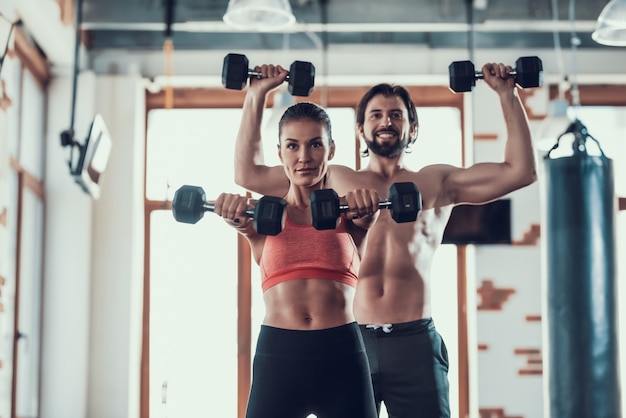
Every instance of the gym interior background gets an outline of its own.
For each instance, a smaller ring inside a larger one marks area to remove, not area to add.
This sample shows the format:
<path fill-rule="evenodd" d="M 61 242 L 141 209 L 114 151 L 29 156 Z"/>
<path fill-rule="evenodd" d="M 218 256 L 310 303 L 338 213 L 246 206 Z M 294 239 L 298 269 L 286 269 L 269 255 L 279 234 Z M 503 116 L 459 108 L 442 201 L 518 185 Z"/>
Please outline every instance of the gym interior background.
<path fill-rule="evenodd" d="M 178 0 L 169 19 L 164 1 L 146 0 L 3 0 L 0 9 L 7 48 L 2 60 L 0 111 L 0 417 L 116 417 L 243 416 L 255 336 L 261 316 L 257 272 L 244 243 L 216 217 L 208 214 L 194 227 L 173 222 L 169 203 L 177 186 L 190 183 L 204 186 L 209 198 L 222 191 L 240 191 L 232 181 L 233 142 L 244 92 L 223 89 L 220 81 L 224 55 L 231 52 L 246 54 L 252 64 L 266 62 L 288 65 L 295 60 L 311 61 L 318 71 L 311 99 L 330 108 L 339 149 L 337 162 L 359 167 L 362 163 L 353 128 L 354 107 L 361 94 L 375 82 L 391 82 L 409 86 L 421 117 L 420 139 L 407 163 L 414 167 L 437 161 L 463 165 L 501 158 L 506 133 L 494 95 L 479 82 L 472 93 L 453 94 L 448 88 L 448 64 L 470 58 L 478 69 L 485 62 L 514 63 L 519 56 L 539 55 L 544 65 L 544 86 L 521 91 L 535 139 L 540 182 L 511 194 L 511 244 L 444 245 L 436 261 L 435 318 L 450 349 L 453 417 L 546 417 L 544 267 L 542 192 L 542 156 L 557 138 L 545 134 L 559 119 L 551 110 L 554 99 L 566 99 L 599 142 L 615 166 L 618 254 L 624 254 L 626 238 L 626 55 L 623 48 L 600 45 L 591 39 L 597 18 L 609 1 L 526 1 L 328 0 L 291 0 L 296 26 L 276 34 L 231 29 L 221 20 L 229 1 Z M 61 133 L 73 128 L 77 143 L 84 143 L 95 114 L 101 114 L 113 143 L 97 200 L 83 191 L 70 174 L 78 150 L 61 142 Z M 280 93 L 270 100 L 265 155 L 275 163 L 272 121 L 287 100 L 307 100 Z M 74 38 L 78 15 L 82 34 L 76 68 Z M 618 257 L 618 283 L 626 278 L 623 257 Z M 620 340 L 626 339 L 626 321 L 620 321 Z M 626 301 L 626 287 L 618 285 L 620 302 Z"/>

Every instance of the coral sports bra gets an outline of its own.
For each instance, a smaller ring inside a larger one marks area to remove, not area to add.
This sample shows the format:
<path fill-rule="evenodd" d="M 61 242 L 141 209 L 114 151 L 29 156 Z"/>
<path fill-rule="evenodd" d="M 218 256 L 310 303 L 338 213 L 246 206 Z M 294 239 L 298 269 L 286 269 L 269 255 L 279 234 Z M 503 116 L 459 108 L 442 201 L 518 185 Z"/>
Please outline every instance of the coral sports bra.
<path fill-rule="evenodd" d="M 344 218 L 342 215 L 338 227 L 332 230 L 317 230 L 311 225 L 298 225 L 291 222 L 287 216 L 284 229 L 277 236 L 266 236 L 263 250 L 259 264 L 261 272 L 263 291 L 288 280 L 314 278 L 333 280 L 355 287 L 357 282 L 357 276 L 360 265 L 360 255 L 352 237 L 347 231 Z"/>

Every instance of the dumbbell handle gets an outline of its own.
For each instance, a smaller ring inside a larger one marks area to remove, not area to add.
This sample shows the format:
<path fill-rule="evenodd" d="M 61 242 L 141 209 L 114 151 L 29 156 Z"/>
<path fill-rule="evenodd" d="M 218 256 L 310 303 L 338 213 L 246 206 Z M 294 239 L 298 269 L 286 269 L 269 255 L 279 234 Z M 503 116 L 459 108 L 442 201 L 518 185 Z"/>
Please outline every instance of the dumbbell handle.
<path fill-rule="evenodd" d="M 255 77 L 259 79 L 262 78 L 262 74 L 251 69 L 249 69 L 248 72 L 248 76 L 253 77 Z M 286 80 L 289 80 L 289 74 L 287 74 Z"/>
<path fill-rule="evenodd" d="M 215 210 L 215 203 L 213 202 L 203 202 L 203 206 L 202 207 L 204 211 L 214 212 Z M 254 216 L 254 210 L 250 209 L 249 209 L 245 211 L 245 215 L 248 217 L 253 218 Z"/>
<path fill-rule="evenodd" d="M 387 200 L 382 200 L 380 201 L 379 202 L 379 209 L 390 209 L 392 205 L 391 201 Z M 344 204 L 340 204 L 339 207 L 340 212 L 346 212 L 349 210 L 349 206 Z"/>
<path fill-rule="evenodd" d="M 478 79 L 484 79 L 484 77 L 483 73 L 479 71 L 475 71 L 475 78 Z M 508 74 L 507 78 L 514 77 L 518 74 L 517 73 L 515 70 L 513 70 Z"/>

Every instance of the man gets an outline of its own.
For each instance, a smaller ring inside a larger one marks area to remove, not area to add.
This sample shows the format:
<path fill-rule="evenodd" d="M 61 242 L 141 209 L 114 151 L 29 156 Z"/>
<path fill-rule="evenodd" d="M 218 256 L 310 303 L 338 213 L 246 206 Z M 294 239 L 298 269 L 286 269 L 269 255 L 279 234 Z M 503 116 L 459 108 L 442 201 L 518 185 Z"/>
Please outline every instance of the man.
<path fill-rule="evenodd" d="M 389 211 L 382 211 L 369 233 L 362 259 L 354 305 L 354 312 L 364 339 L 369 360 L 377 406 L 384 402 L 390 418 L 437 418 L 450 416 L 447 373 L 448 362 L 445 344 L 436 330 L 431 315 L 431 267 L 434 254 L 440 244 L 453 207 L 458 204 L 482 204 L 496 199 L 536 181 L 536 168 L 527 117 L 516 92 L 514 78 L 509 77 L 512 67 L 490 62 L 483 67 L 484 82 L 498 95 L 507 130 L 507 136 L 504 161 L 496 163 L 479 163 L 467 168 L 441 164 L 427 166 L 416 172 L 403 167 L 403 152 L 416 141 L 418 129 L 417 113 L 407 91 L 403 87 L 383 84 L 372 87 L 362 98 L 357 108 L 357 127 L 360 138 L 366 145 L 370 160 L 368 166 L 358 171 L 344 166 L 330 165 L 325 185 L 341 194 L 358 187 L 375 188 L 380 196 L 387 196 L 390 186 L 397 182 L 414 182 L 421 193 L 422 208 L 415 223 L 399 223 L 392 220 Z M 288 181 L 281 167 L 264 166 L 261 144 L 261 120 L 267 94 L 286 79 L 287 71 L 280 66 L 264 65 L 254 69 L 261 74 L 260 79 L 252 79 L 244 101 L 242 122 L 236 143 L 235 180 L 239 185 L 260 194 L 282 196 L 289 189 Z"/>

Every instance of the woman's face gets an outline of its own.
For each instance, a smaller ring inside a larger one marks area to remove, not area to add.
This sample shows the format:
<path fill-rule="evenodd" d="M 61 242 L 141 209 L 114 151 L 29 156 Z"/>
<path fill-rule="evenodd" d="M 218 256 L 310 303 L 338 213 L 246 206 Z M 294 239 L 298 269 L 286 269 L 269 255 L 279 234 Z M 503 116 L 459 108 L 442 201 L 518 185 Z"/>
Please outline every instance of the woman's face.
<path fill-rule="evenodd" d="M 307 119 L 288 121 L 283 124 L 278 152 L 285 171 L 292 184 L 304 187 L 311 187 L 321 182 L 326 174 L 328 167 L 328 161 L 332 159 L 334 152 L 334 145 L 329 145 L 329 141 L 327 129 L 323 123 Z"/>

